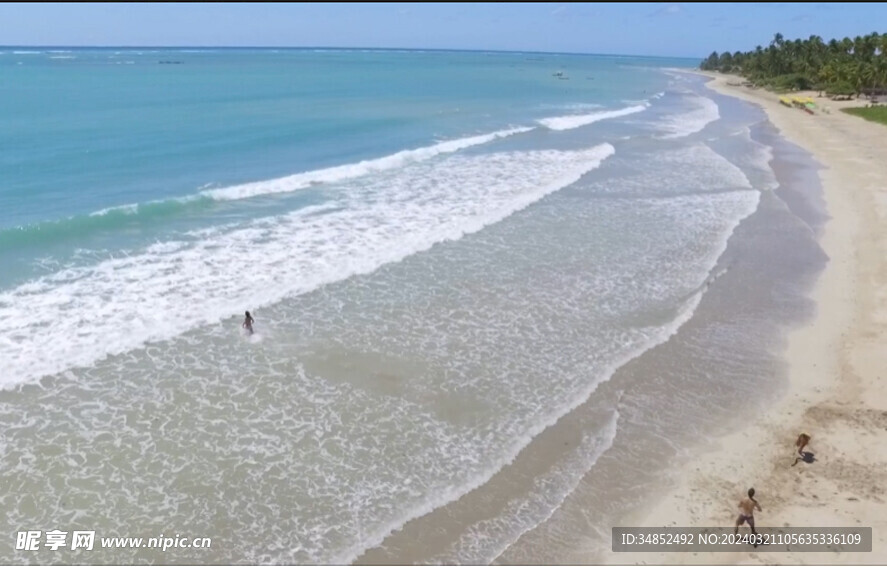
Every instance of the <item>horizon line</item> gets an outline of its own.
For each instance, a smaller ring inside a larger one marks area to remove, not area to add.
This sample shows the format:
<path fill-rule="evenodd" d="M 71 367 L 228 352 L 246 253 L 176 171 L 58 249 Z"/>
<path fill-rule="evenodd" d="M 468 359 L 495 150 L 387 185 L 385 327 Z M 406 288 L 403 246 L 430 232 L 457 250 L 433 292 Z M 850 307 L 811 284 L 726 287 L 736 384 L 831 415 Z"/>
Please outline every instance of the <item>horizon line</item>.
<path fill-rule="evenodd" d="M 13 48 L 58 48 L 81 49 L 232 49 L 271 50 L 275 49 L 296 50 L 326 49 L 333 50 L 413 51 L 462 52 L 535 54 L 550 55 L 575 55 L 654 58 L 659 59 L 705 59 L 706 56 L 675 56 L 653 55 L 634 55 L 614 53 L 603 53 L 525 50 L 455 48 L 390 47 L 340 46 L 267 46 L 185 45 L 75 45 L 53 44 L 30 44 L 8 45 L 0 44 L 0 49 Z"/>

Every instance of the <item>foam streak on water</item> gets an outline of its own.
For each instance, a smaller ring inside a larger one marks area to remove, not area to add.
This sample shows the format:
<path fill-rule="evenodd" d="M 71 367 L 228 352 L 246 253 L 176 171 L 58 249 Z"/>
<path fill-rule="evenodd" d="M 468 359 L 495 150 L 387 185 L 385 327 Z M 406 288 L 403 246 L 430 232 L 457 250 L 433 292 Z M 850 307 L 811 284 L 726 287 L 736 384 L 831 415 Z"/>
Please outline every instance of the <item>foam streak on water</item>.
<path fill-rule="evenodd" d="M 603 120 L 616 118 L 642 112 L 651 106 L 646 102 L 619 109 L 594 112 L 585 114 L 570 115 L 540 119 L 539 123 L 548 128 L 557 131 L 568 130 L 591 124 Z"/>
<path fill-rule="evenodd" d="M 691 109 L 682 113 L 668 117 L 661 123 L 661 130 L 665 133 L 661 136 L 665 139 L 676 139 L 691 135 L 702 130 L 709 124 L 720 118 L 718 106 L 712 99 L 691 93 L 683 95 Z"/>
<path fill-rule="evenodd" d="M 430 559 L 429 564 L 489 564 L 522 534 L 528 531 L 550 516 L 553 512 L 574 489 L 582 477 L 611 446 L 617 432 L 618 412 L 614 412 L 609 422 L 599 432 L 585 434 L 576 450 L 561 462 L 557 463 L 547 474 L 534 479 L 532 492 L 525 497 L 515 497 L 503 512 L 492 519 L 481 521 L 468 527 L 460 539 L 444 554 Z"/>

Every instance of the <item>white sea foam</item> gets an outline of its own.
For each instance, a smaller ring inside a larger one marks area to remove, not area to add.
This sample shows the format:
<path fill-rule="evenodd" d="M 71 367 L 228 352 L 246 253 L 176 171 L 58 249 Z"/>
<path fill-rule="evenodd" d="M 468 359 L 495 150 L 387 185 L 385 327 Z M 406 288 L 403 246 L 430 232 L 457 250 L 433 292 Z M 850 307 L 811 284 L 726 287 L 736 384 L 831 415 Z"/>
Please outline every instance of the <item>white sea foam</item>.
<path fill-rule="evenodd" d="M 674 335 L 694 314 L 705 292 L 708 272 L 725 250 L 728 240 L 739 223 L 756 209 L 759 196 L 758 192 L 735 192 L 721 197 L 722 204 L 712 203 L 710 198 L 701 196 L 681 197 L 668 201 L 670 210 L 666 216 L 680 219 L 700 205 L 706 205 L 694 217 L 702 222 L 695 230 L 707 225 L 706 230 L 715 229 L 722 237 L 702 255 L 695 258 L 693 269 L 685 270 L 676 267 L 673 273 L 681 279 L 695 279 L 696 290 L 682 302 L 676 317 L 660 326 L 637 329 L 640 335 L 627 340 L 628 344 L 619 346 L 620 354 L 594 370 L 579 391 L 573 394 L 568 402 L 554 406 L 544 418 L 536 422 L 511 443 L 501 460 L 491 463 L 468 482 L 445 491 L 436 491 L 427 501 L 371 534 L 364 534 L 353 546 L 330 558 L 325 558 L 323 562 L 350 563 L 365 549 L 379 545 L 385 537 L 408 522 L 452 501 L 487 482 L 496 473 L 513 460 L 521 450 L 543 431 L 588 399 L 602 382 L 610 379 L 618 368 Z M 528 500 L 514 502 L 506 509 L 505 514 L 469 528 L 463 537 L 439 558 L 441 563 L 464 561 L 468 563 L 483 563 L 493 559 L 522 534 L 549 517 L 571 491 L 581 476 L 611 444 L 615 434 L 615 420 L 599 436 L 584 438 L 585 452 L 580 451 L 577 458 L 551 472 L 560 483 L 559 488 L 546 487 L 547 492 L 531 495 Z M 663 203 L 649 203 L 658 209 Z M 658 287 L 661 281 L 647 282 Z M 486 531 L 498 527 L 497 534 Z"/>
<path fill-rule="evenodd" d="M 497 139 L 533 130 L 528 127 L 520 127 L 486 134 L 441 142 L 431 146 L 410 150 L 405 150 L 380 158 L 297 174 L 277 179 L 203 191 L 201 195 L 207 196 L 217 200 L 232 200 L 248 198 L 256 196 L 294 191 L 318 184 L 333 183 L 356 178 L 372 173 L 399 168 L 411 163 L 429 159 L 442 154 L 453 153 L 470 147 L 488 143 Z"/>
<path fill-rule="evenodd" d="M 602 381 L 609 379 L 618 368 L 651 348 L 668 340 L 694 313 L 705 292 L 709 272 L 723 252 L 732 232 L 742 219 L 755 210 L 759 194 L 751 191 L 734 191 L 724 194 L 683 196 L 664 201 L 653 199 L 638 204 L 643 213 L 639 219 L 661 219 L 650 234 L 664 241 L 661 248 L 622 263 L 631 265 L 629 269 L 607 270 L 609 277 L 623 275 L 610 282 L 624 301 L 620 315 L 639 309 L 639 305 L 652 296 L 667 297 L 677 288 L 691 287 L 692 291 L 680 304 L 674 317 L 656 324 L 634 329 L 629 333 L 619 333 L 595 344 L 606 353 L 586 366 L 571 361 L 569 373 L 582 379 L 570 379 L 560 374 L 559 379 L 546 382 L 544 395 L 537 389 L 538 385 L 505 371 L 503 375 L 492 373 L 498 387 L 494 389 L 498 408 L 515 410 L 509 400 L 512 395 L 523 402 L 525 410 L 519 415 L 532 414 L 534 420 L 517 431 L 497 431 L 508 443 L 495 455 L 465 438 L 455 445 L 452 453 L 465 459 L 463 472 L 471 473 L 454 485 L 426 485 L 419 501 L 404 499 L 391 518 L 380 525 L 366 524 L 355 530 L 353 544 L 330 555 L 312 556 L 312 562 L 349 563 L 367 548 L 379 545 L 385 537 L 408 522 L 452 501 L 485 483 L 515 458 L 519 451 L 564 415 L 588 399 Z M 583 462 L 575 462 L 555 475 L 564 483 L 553 491 L 554 498 L 530 498 L 523 507 L 517 500 L 504 516 L 482 526 L 503 528 L 499 533 L 471 532 L 440 561 L 448 564 L 455 555 L 469 563 L 483 562 L 498 553 L 516 537 L 549 515 L 570 490 L 570 481 L 577 476 Z M 525 311 L 513 309 L 492 308 L 497 314 L 497 321 L 482 318 L 486 325 L 494 325 L 487 332 L 506 345 L 513 344 L 507 330 L 514 327 L 514 315 Z M 655 271 L 657 277 L 641 282 L 624 277 L 643 273 Z M 610 293 L 596 282 L 588 282 L 598 296 Z M 533 362 L 546 367 L 545 355 L 538 353 Z M 565 339 L 548 345 L 557 352 L 557 345 L 573 343 Z M 460 389 L 472 390 L 461 373 Z M 489 343 L 480 340 L 471 342 L 476 348 Z M 575 305 L 563 310 L 561 316 L 573 312 Z M 447 442 L 441 436 L 441 445 L 457 440 L 450 435 Z M 589 466 L 596 457 L 592 453 L 584 464 Z M 479 535 L 484 541 L 472 540 L 471 533 Z M 478 451 L 490 460 L 477 460 Z M 569 393 L 559 390 L 566 384 L 570 385 Z M 594 311 L 600 312 L 603 305 L 597 304 Z M 450 332 L 443 332 L 444 337 L 455 336 Z M 429 349 L 422 356 L 434 356 Z M 558 286 L 558 294 L 563 293 L 564 287 Z M 509 510 L 522 512 L 509 515 Z M 538 331 L 531 328 L 523 333 Z"/>
<path fill-rule="evenodd" d="M 587 125 L 602 120 L 620 117 L 644 111 L 651 106 L 646 102 L 620 109 L 601 111 L 585 114 L 563 116 L 541 119 L 537 122 L 550 129 L 559 131 L 572 129 Z"/>
<path fill-rule="evenodd" d="M 382 176 L 373 176 L 345 190 L 339 208 L 324 214 L 307 214 L 303 211 L 258 220 L 247 226 L 194 242 L 166 242 L 92 265 L 65 269 L 0 293 L 0 319 L 7 339 L 0 346 L 0 356 L 4 361 L 3 383 L 7 385 L 62 371 L 70 367 L 90 365 L 108 355 L 125 352 L 147 342 L 171 338 L 197 326 L 217 322 L 229 316 L 231 305 L 265 305 L 353 275 L 366 273 L 426 249 L 436 243 L 459 238 L 505 218 L 550 193 L 572 183 L 615 151 L 606 143 L 589 150 L 569 152 L 546 151 L 498 153 L 479 156 L 451 156 L 441 162 L 418 163 Z"/>
<path fill-rule="evenodd" d="M 779 185 L 778 181 L 774 172 L 770 165 L 774 155 L 772 147 L 752 139 L 749 127 L 745 127 L 735 135 L 743 138 L 754 150 L 742 153 L 738 159 L 739 163 L 749 168 L 753 186 L 762 190 L 771 190 L 776 189 Z"/>
<path fill-rule="evenodd" d="M 490 142 L 499 139 L 533 130 L 533 127 L 519 127 L 495 132 L 487 134 L 444 141 L 430 146 L 409 150 L 404 150 L 384 157 L 317 170 L 309 171 L 275 179 L 225 187 L 201 190 L 196 194 L 168 200 L 186 203 L 205 198 L 221 201 L 237 200 L 266 195 L 293 192 L 316 185 L 340 182 L 401 167 Z M 128 204 L 105 208 L 91 213 L 91 216 L 101 216 L 113 213 L 136 214 L 143 205 L 155 205 L 165 201 L 151 201 L 144 204 Z"/>
<path fill-rule="evenodd" d="M 603 108 L 603 105 L 595 103 L 576 102 L 574 103 L 550 104 L 544 104 L 540 105 L 540 109 L 549 110 L 558 110 L 579 111 Z"/>
<path fill-rule="evenodd" d="M 584 475 L 593 467 L 595 463 L 612 445 L 617 433 L 618 411 L 614 411 L 609 421 L 600 431 L 583 435 L 578 447 L 563 460 L 559 462 L 547 473 L 534 479 L 532 492 L 524 497 L 514 497 L 500 514 L 468 526 L 458 540 L 429 564 L 490 564 L 506 549 L 524 534 L 549 518 L 574 490 Z"/>
<path fill-rule="evenodd" d="M 678 68 L 658 68 L 657 71 L 662 72 L 678 82 L 689 82 L 691 79 L 691 75 L 688 74 L 687 70 Z"/>
<path fill-rule="evenodd" d="M 126 204 L 102 209 L 90 213 L 90 216 L 104 216 L 110 213 L 136 214 L 139 210 L 139 204 Z M 159 203 L 163 201 L 154 201 L 150 203 Z"/>
<path fill-rule="evenodd" d="M 617 369 L 653 347 L 666 341 L 689 320 L 701 300 L 704 290 L 699 290 L 686 301 L 675 319 L 660 327 L 640 330 L 647 336 L 647 340 L 640 341 L 591 375 L 586 377 L 583 387 L 570 398 L 569 402 L 556 405 L 543 418 L 538 420 L 517 436 L 511 435 L 500 459 L 488 463 L 469 480 L 458 486 L 450 486 L 445 490 L 440 489 L 430 492 L 426 500 L 403 512 L 400 517 L 359 538 L 352 546 L 332 556 L 328 556 L 317 562 L 344 564 L 352 563 L 365 550 L 379 545 L 388 535 L 401 528 L 409 521 L 423 516 L 481 486 L 517 457 L 518 453 L 543 431 L 554 424 L 562 417 L 586 401 L 602 382 L 609 380 Z M 509 543 L 508 536 L 519 535 L 532 527 L 527 525 L 544 521 L 546 512 L 522 517 L 505 519 L 508 529 L 502 538 L 481 543 L 469 540 L 473 532 L 468 533 L 469 539 L 459 543 L 449 552 L 461 557 L 478 555 L 485 557 L 498 555 Z M 582 442 L 597 446 L 597 451 L 589 446 L 585 448 L 592 453 L 584 465 L 589 466 L 600 456 L 593 453 L 605 451 L 610 446 L 615 435 L 610 433 L 610 428 L 615 428 L 615 421 L 604 432 L 602 438 L 587 438 Z M 550 514 L 571 491 L 568 484 L 548 502 L 530 502 Z M 576 471 L 574 467 L 568 467 L 567 475 L 575 477 Z M 466 446 L 464 453 L 468 456 L 472 452 Z M 446 557 L 443 562 L 449 562 L 450 557 Z M 721 248 L 715 257 L 723 253 Z M 458 448 L 454 454 L 460 454 Z M 473 559 L 469 563 L 478 562 Z"/>
<path fill-rule="evenodd" d="M 659 130 L 665 133 L 660 138 L 667 139 L 674 139 L 684 137 L 703 130 L 708 124 L 720 118 L 718 106 L 712 99 L 694 94 L 690 94 L 684 97 L 692 107 L 688 111 L 666 117 L 658 125 Z"/>
<path fill-rule="evenodd" d="M 669 197 L 679 194 L 720 192 L 741 189 L 752 190 L 754 186 L 742 170 L 705 144 L 699 143 L 653 153 L 641 163 L 636 163 L 618 179 L 611 182 L 594 185 L 594 191 L 604 194 L 637 197 Z"/>

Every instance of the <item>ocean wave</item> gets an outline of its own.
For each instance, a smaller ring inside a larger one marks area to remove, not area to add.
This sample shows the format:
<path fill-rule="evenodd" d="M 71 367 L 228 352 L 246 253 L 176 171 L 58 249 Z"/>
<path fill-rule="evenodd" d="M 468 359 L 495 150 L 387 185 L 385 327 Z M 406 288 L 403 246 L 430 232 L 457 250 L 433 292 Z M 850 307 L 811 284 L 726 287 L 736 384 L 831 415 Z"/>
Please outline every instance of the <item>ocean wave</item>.
<path fill-rule="evenodd" d="M 438 508 L 455 501 L 463 495 L 485 484 L 498 472 L 517 457 L 518 453 L 546 429 L 590 398 L 601 384 L 611 379 L 617 370 L 651 349 L 669 340 L 692 318 L 711 282 L 723 273 L 711 275 L 710 271 L 726 249 L 727 242 L 738 224 L 757 208 L 758 193 L 740 204 L 741 210 L 706 259 L 710 270 L 700 275 L 700 284 L 685 298 L 669 320 L 645 329 L 648 339 L 609 363 L 574 396 L 571 402 L 555 409 L 544 419 L 536 423 L 506 451 L 506 457 L 475 478 L 471 483 L 442 494 L 436 494 L 426 505 L 385 528 L 384 534 L 366 537 L 358 545 L 335 557 L 334 563 L 350 564 L 367 549 L 380 545 L 386 536 L 402 528 L 408 521 L 425 515 Z M 555 468 L 554 474 L 562 484 L 554 493 L 549 485 L 547 494 L 533 495 L 527 500 L 512 502 L 502 515 L 470 527 L 459 540 L 442 554 L 435 563 L 486 563 L 494 560 L 506 548 L 524 533 L 545 520 L 569 494 L 577 481 L 595 462 L 611 446 L 617 432 L 618 413 L 615 413 L 602 435 L 586 437 L 582 442 L 587 445 L 585 457 Z M 492 537 L 488 529 L 497 522 L 501 530 L 500 537 Z"/>
<path fill-rule="evenodd" d="M 602 111 L 585 114 L 563 116 L 540 119 L 539 123 L 551 130 L 567 130 L 576 128 L 590 124 L 602 120 L 620 117 L 644 111 L 651 105 L 647 102 L 619 109 Z"/>
<path fill-rule="evenodd" d="M 433 563 L 460 565 L 472 564 L 485 565 L 492 564 L 505 550 L 522 536 L 552 516 L 601 456 L 611 448 L 618 432 L 619 412 L 614 410 L 609 420 L 601 430 L 583 435 L 578 447 L 562 461 L 555 464 L 548 473 L 535 478 L 532 492 L 526 496 L 512 499 L 503 511 L 494 517 L 477 522 L 467 527 L 459 539 L 440 555 L 435 557 Z"/>
<path fill-rule="evenodd" d="M 659 136 L 663 139 L 674 139 L 688 136 L 702 130 L 710 123 L 720 119 L 719 107 L 712 99 L 694 94 L 686 97 L 692 107 L 690 110 L 664 118 L 656 127 L 665 134 Z"/>
<path fill-rule="evenodd" d="M 24 382 L 75 367 L 88 366 L 109 355 L 127 352 L 148 342 L 169 339 L 191 329 L 228 318 L 232 305 L 267 305 L 358 274 L 364 274 L 427 249 L 437 243 L 460 238 L 502 220 L 551 193 L 573 183 L 616 151 L 605 143 L 588 150 L 567 152 L 547 151 L 494 153 L 478 156 L 453 155 L 441 162 L 417 163 L 383 179 L 372 179 L 342 195 L 338 207 L 322 214 L 299 211 L 263 219 L 199 240 L 160 242 L 144 249 L 120 252 L 120 256 L 93 264 L 60 270 L 0 293 L 0 322 L 6 330 L 0 340 L 0 355 L 5 365 L 2 386 Z"/>
<path fill-rule="evenodd" d="M 115 230 L 134 222 L 150 222 L 208 208 L 214 202 L 206 197 L 195 196 L 187 198 L 162 200 L 107 208 L 85 215 L 77 215 L 57 220 L 47 221 L 6 229 L 0 231 L 0 247 L 15 247 L 30 246 L 68 240 L 77 237 L 88 236 L 97 232 Z"/>
<path fill-rule="evenodd" d="M 586 110 L 599 109 L 605 107 L 601 104 L 580 102 L 570 103 L 553 104 L 549 103 L 540 105 L 539 109 L 550 110 L 554 110 L 581 111 Z"/>
<path fill-rule="evenodd" d="M 651 197 L 656 198 L 668 198 L 680 195 L 700 195 L 738 191 L 754 192 L 755 187 L 742 169 L 719 154 L 707 144 L 699 143 L 687 146 L 677 146 L 652 153 L 642 162 L 638 162 L 627 166 L 620 178 L 596 185 L 591 189 L 596 196 L 634 199 Z"/>
<path fill-rule="evenodd" d="M 340 182 L 430 159 L 440 155 L 448 154 L 510 136 L 530 131 L 532 127 L 518 127 L 475 136 L 443 141 L 433 145 L 410 150 L 405 150 L 379 158 L 301 173 L 285 177 L 213 189 L 203 189 L 194 195 L 140 203 L 134 203 L 110 207 L 84 215 L 76 215 L 71 217 L 0 230 L 0 246 L 18 246 L 44 243 L 116 228 L 135 221 L 134 217 L 145 221 L 171 217 L 207 209 L 216 201 L 228 201 L 296 191 L 320 184 Z"/>
<path fill-rule="evenodd" d="M 451 153 L 474 146 L 484 144 L 497 139 L 533 130 L 529 127 L 520 127 L 486 134 L 441 142 L 434 145 L 411 150 L 405 150 L 383 157 L 354 163 L 301 173 L 277 179 L 203 191 L 201 195 L 217 200 L 238 200 L 263 195 L 291 192 L 320 184 L 333 183 L 356 178 L 372 173 L 399 168 L 411 163 L 429 159 L 442 154 Z"/>

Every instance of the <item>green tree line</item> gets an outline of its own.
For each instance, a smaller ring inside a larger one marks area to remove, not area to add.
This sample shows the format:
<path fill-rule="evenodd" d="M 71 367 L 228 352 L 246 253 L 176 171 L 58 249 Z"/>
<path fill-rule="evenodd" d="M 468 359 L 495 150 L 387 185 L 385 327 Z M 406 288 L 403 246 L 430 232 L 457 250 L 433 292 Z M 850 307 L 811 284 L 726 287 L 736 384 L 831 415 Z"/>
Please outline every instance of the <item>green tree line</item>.
<path fill-rule="evenodd" d="M 812 89 L 838 95 L 878 94 L 887 92 L 887 34 L 873 33 L 853 38 L 833 39 L 825 43 L 821 37 L 813 35 L 806 39 L 787 40 L 778 32 L 767 47 L 757 46 L 754 51 L 729 53 L 713 53 L 701 63 L 700 68 L 704 70 L 740 74 L 756 85 L 783 90 L 803 90 Z"/>

